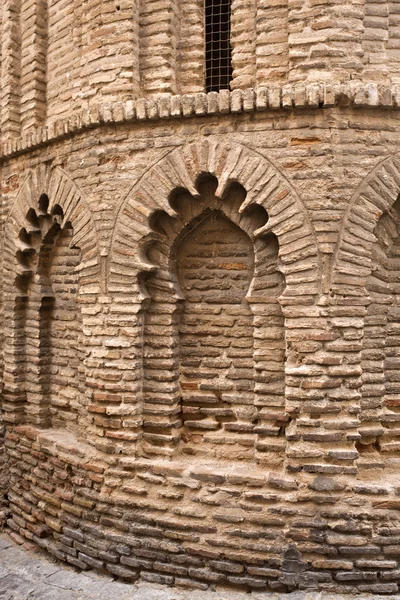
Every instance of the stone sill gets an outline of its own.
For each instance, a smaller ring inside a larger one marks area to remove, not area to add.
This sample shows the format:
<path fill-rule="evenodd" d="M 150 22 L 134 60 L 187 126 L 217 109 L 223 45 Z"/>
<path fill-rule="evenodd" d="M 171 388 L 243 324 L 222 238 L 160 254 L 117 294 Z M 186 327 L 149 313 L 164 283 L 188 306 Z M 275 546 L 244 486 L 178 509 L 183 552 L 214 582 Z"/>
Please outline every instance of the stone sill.
<path fill-rule="evenodd" d="M 253 89 L 213 92 L 179 96 L 162 95 L 151 99 L 141 98 L 124 102 L 98 104 L 74 114 L 68 119 L 60 119 L 49 125 L 35 128 L 19 137 L 2 141 L 0 147 L 0 159 L 9 158 L 53 142 L 102 125 L 184 118 L 233 114 L 252 113 L 271 110 L 313 109 L 339 107 L 400 109 L 400 84 L 390 86 L 373 83 L 365 83 L 353 81 L 344 84 L 332 83 L 301 84 L 264 87 Z"/>
<path fill-rule="evenodd" d="M 98 483 L 103 482 L 109 471 L 118 470 L 118 476 L 127 481 L 133 480 L 138 473 L 146 473 L 156 477 L 182 479 L 188 486 L 196 489 L 204 485 L 234 485 L 245 486 L 249 491 L 257 489 L 271 495 L 264 496 L 266 501 L 275 501 L 284 495 L 287 501 L 296 503 L 313 501 L 315 494 L 320 495 L 322 504 L 334 492 L 334 503 L 347 498 L 349 493 L 357 497 L 369 499 L 375 509 L 400 510 L 400 475 L 396 472 L 379 473 L 378 477 L 365 481 L 352 477 L 338 478 L 327 475 L 299 473 L 295 476 L 282 471 L 269 471 L 260 466 L 244 464 L 219 464 L 211 461 L 194 464 L 189 460 L 165 460 L 158 458 L 154 459 L 123 455 L 107 455 L 97 450 L 85 442 L 78 440 L 74 434 L 66 430 L 42 429 L 32 425 L 19 425 L 11 428 L 9 432 L 10 437 L 15 443 L 21 437 L 31 441 L 37 451 L 42 452 L 89 473 L 95 474 Z M 129 484 L 124 483 L 122 493 L 130 494 Z M 121 490 L 117 490 L 116 495 L 121 497 Z"/>
<path fill-rule="evenodd" d="M 42 429 L 32 425 L 19 425 L 11 429 L 18 436 L 24 437 L 36 444 L 36 449 L 56 458 L 60 457 L 68 463 L 79 468 L 104 474 L 109 468 L 116 468 L 120 470 L 121 475 L 131 478 L 139 472 L 151 470 L 154 475 L 170 477 L 185 478 L 205 483 L 227 483 L 245 485 L 252 487 L 269 487 L 290 492 L 297 489 L 299 485 L 295 478 L 277 472 L 269 471 L 257 466 L 250 467 L 246 464 L 231 463 L 222 465 L 211 461 L 194 464 L 189 460 L 165 460 L 158 458 L 153 459 L 123 455 L 107 455 L 97 450 L 84 441 L 78 440 L 72 432 L 60 429 Z"/>

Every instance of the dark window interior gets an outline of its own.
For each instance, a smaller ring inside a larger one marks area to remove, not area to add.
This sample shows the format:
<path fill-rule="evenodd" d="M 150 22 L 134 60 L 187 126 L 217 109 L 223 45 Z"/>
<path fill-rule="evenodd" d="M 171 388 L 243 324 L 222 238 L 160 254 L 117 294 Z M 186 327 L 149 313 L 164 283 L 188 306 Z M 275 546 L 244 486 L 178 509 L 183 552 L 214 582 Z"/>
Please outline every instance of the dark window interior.
<path fill-rule="evenodd" d="M 206 0 L 205 5 L 206 52 L 206 92 L 217 91 L 224 89 L 229 89 L 229 85 L 232 78 L 231 51 L 230 37 L 231 23 L 231 0 Z"/>

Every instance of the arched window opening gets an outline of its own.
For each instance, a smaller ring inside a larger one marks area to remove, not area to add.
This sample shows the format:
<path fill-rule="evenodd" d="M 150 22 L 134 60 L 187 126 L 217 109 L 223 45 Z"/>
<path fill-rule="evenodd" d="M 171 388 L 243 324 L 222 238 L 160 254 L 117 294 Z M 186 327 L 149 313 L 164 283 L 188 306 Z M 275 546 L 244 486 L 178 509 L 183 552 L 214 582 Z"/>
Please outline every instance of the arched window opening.
<path fill-rule="evenodd" d="M 206 0 L 205 7 L 205 26 L 206 88 L 207 92 L 229 89 L 232 78 L 232 67 L 231 56 L 232 52 L 231 43 L 231 0 Z"/>

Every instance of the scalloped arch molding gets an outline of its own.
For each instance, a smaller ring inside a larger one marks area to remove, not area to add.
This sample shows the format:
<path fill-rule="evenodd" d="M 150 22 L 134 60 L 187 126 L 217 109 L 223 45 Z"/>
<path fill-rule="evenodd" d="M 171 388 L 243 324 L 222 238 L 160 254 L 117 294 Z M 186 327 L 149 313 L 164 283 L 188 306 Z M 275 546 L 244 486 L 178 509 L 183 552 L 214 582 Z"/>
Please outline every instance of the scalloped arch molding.
<path fill-rule="evenodd" d="M 331 272 L 333 291 L 340 293 L 348 286 L 363 287 L 371 270 L 371 259 L 372 247 L 376 239 L 374 232 L 376 226 L 382 214 L 389 211 L 399 196 L 400 190 L 400 153 L 387 158 L 376 166 L 363 180 L 351 199 L 343 221 Z"/>
<path fill-rule="evenodd" d="M 319 294 L 320 278 L 320 257 L 313 229 L 302 201 L 290 184 L 273 164 L 261 154 L 241 144 L 226 144 L 215 141 L 203 141 L 189 144 L 173 150 L 150 168 L 133 187 L 122 204 L 116 219 L 110 250 L 109 275 L 110 290 L 128 291 L 134 287 L 138 273 L 149 268 L 145 260 L 140 259 L 140 247 L 143 239 L 150 234 L 149 219 L 154 212 L 162 210 L 174 216 L 169 201 L 170 194 L 177 188 L 187 189 L 192 195 L 197 195 L 195 183 L 199 175 L 207 172 L 218 178 L 217 196 L 222 196 L 231 182 L 238 182 L 245 188 L 247 195 L 241 210 L 253 203 L 263 206 L 269 214 L 269 221 L 260 233 L 273 232 L 279 239 L 281 268 L 287 282 L 286 295 L 307 281 L 307 294 Z M 297 250 L 293 251 L 293 243 Z"/>
<path fill-rule="evenodd" d="M 200 173 L 210 173 L 216 176 L 219 182 L 217 194 L 222 195 L 230 182 L 237 181 L 247 190 L 246 206 L 254 202 L 265 207 L 270 217 L 266 229 L 275 233 L 279 240 L 282 269 L 287 280 L 287 291 L 297 282 L 297 274 L 314 268 L 313 291 L 318 294 L 320 277 L 320 258 L 314 232 L 303 203 L 291 185 L 271 162 L 259 153 L 241 144 L 223 144 L 206 141 L 187 145 L 174 150 L 160 159 L 135 183 L 118 211 L 110 244 L 110 257 L 109 261 L 110 283 L 124 287 L 120 278 L 129 286 L 136 280 L 137 273 L 150 267 L 139 256 L 141 242 L 150 232 L 149 219 L 154 211 L 161 210 L 174 215 L 168 200 L 173 189 L 184 188 L 196 196 L 195 182 Z M 390 209 L 398 197 L 400 189 L 400 155 L 396 154 L 382 161 L 364 179 L 353 195 L 343 221 L 331 271 L 332 289 L 339 292 L 347 285 L 363 286 L 370 271 L 371 248 L 375 240 L 374 230 L 382 214 Z M 81 248 L 83 260 L 99 265 L 99 253 L 96 230 L 90 208 L 75 183 L 60 167 L 52 168 L 42 166 L 30 172 L 23 182 L 16 198 L 7 214 L 5 222 L 4 250 L 7 255 L 25 224 L 28 211 L 36 206 L 41 194 L 48 194 L 50 212 L 57 203 L 64 211 L 64 222 L 70 221 L 74 229 L 74 243 Z M 307 258 L 296 258 L 290 244 L 301 239 L 301 246 L 308 249 Z"/>
<path fill-rule="evenodd" d="M 5 222 L 5 254 L 15 254 L 15 245 L 21 230 L 27 223 L 27 215 L 30 209 L 37 209 L 40 196 L 46 194 L 50 200 L 48 210 L 50 214 L 56 205 L 60 206 L 63 211 L 63 224 L 71 222 L 74 232 L 73 243 L 81 249 L 82 255 L 82 262 L 87 264 L 89 260 L 92 266 L 99 265 L 99 255 L 96 229 L 90 208 L 79 189 L 69 176 L 59 167 L 51 168 L 41 166 L 31 171 L 24 180 L 16 198 L 7 214 Z"/>

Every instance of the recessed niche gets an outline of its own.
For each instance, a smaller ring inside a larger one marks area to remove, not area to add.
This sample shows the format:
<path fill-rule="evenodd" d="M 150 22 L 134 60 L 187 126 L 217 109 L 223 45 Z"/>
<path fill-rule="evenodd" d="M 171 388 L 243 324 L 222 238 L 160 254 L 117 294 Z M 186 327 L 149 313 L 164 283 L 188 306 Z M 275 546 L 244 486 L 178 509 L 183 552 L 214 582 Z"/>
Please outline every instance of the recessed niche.
<path fill-rule="evenodd" d="M 268 222 L 268 215 L 261 206 L 240 212 L 247 192 L 238 184 L 232 185 L 222 199 L 215 195 L 218 183 L 214 177 L 204 176 L 198 179 L 199 196 L 192 196 L 185 190 L 177 190 L 171 197 L 171 204 L 178 216 L 173 218 L 159 210 L 150 220 L 154 233 L 153 241 L 147 248 L 147 259 L 157 268 L 144 279 L 148 298 L 144 306 L 143 373 L 143 433 L 140 453 L 146 456 L 200 456 L 221 461 L 266 461 L 277 465 L 283 455 L 280 416 L 284 408 L 284 378 L 285 342 L 283 317 L 278 299 L 284 288 L 284 281 L 278 267 L 278 242 L 272 234 L 257 238 L 253 233 Z"/>

